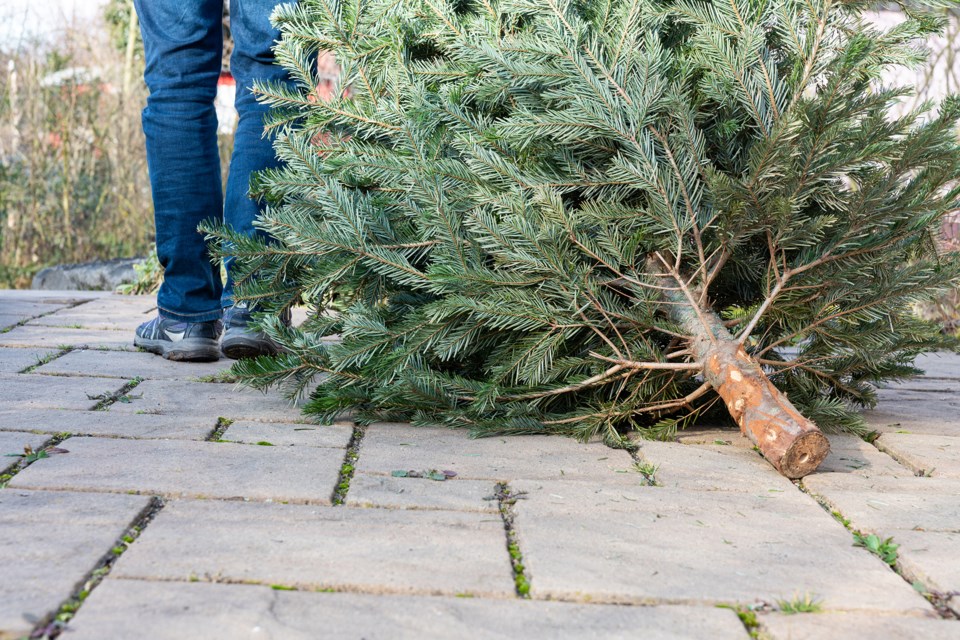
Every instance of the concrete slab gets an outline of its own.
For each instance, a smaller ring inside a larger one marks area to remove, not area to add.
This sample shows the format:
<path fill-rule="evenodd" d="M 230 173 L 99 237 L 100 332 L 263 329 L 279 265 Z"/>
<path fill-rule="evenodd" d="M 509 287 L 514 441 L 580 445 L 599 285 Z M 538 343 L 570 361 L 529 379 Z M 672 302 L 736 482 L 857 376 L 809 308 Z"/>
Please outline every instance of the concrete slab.
<path fill-rule="evenodd" d="M 152 640 L 180 640 L 184 638 L 204 638 L 314 640 L 319 637 L 376 640 L 421 640 L 425 638 L 469 638 L 473 640 L 503 640 L 509 638 L 541 638 L 555 640 L 677 640 L 695 638 L 718 640 L 746 640 L 747 635 L 732 610 L 684 607 L 629 607 L 507 600 L 277 591 L 262 586 L 195 583 L 156 583 L 108 578 L 90 597 L 70 624 L 70 640 L 117 640 L 139 637 L 149 628 Z"/>
<path fill-rule="evenodd" d="M 736 428 L 713 427 L 708 425 L 697 426 L 681 431 L 677 435 L 677 441 L 686 445 L 703 445 L 732 446 L 740 449 L 753 450 L 753 443 Z M 645 440 L 637 440 L 638 444 L 644 444 Z"/>
<path fill-rule="evenodd" d="M 90 410 L 100 402 L 95 396 L 116 393 L 125 385 L 126 381 L 104 378 L 55 378 L 25 374 L 0 374 L 0 388 L 3 392 L 0 396 L 0 410 L 68 409 L 83 410 Z"/>
<path fill-rule="evenodd" d="M 18 315 L 0 313 L 0 331 L 8 329 L 24 321 L 25 317 Z"/>
<path fill-rule="evenodd" d="M 133 344 L 133 334 L 120 331 L 108 331 L 23 325 L 15 328 L 0 335 L 0 346 L 22 347 L 58 348 L 65 346 L 98 349 L 130 351 L 137 351 Z"/>
<path fill-rule="evenodd" d="M 148 505 L 150 501 L 144 497 L 131 496 L 23 491 L 8 488 L 0 492 L 0 566 L 3 578 L 0 582 L 0 638 L 18 638 L 27 636 L 36 622 L 59 608 Z"/>
<path fill-rule="evenodd" d="M 206 363 L 170 361 L 151 353 L 141 352 L 121 352 L 79 349 L 71 352 L 34 370 L 34 374 L 111 377 L 129 379 L 136 377 L 145 379 L 192 380 L 204 382 L 216 381 L 210 379 L 228 371 L 233 361 L 227 360 Z"/>
<path fill-rule="evenodd" d="M 59 350 L 53 349 L 23 348 L 6 348 L 0 347 L 0 373 L 13 374 L 21 372 L 21 371 L 57 354 Z"/>
<path fill-rule="evenodd" d="M 42 301 L 15 300 L 7 299 L 0 299 L 0 313 L 7 315 L 14 315 L 27 319 L 45 314 L 48 314 L 67 307 L 69 303 L 63 302 L 50 303 Z"/>
<path fill-rule="evenodd" d="M 930 531 L 960 531 L 960 480 L 945 478 L 922 478 L 914 476 L 902 478 L 865 478 L 852 474 L 828 473 L 808 476 L 802 481 L 807 490 L 823 499 L 830 507 L 849 519 L 853 528 L 866 532 L 889 536 L 891 531 L 898 529 L 920 529 Z"/>
<path fill-rule="evenodd" d="M 910 531 L 897 530 L 889 534 L 899 546 L 898 550 L 898 565 L 906 577 L 911 581 L 920 581 L 927 590 L 936 591 L 942 594 L 955 594 L 949 601 L 949 605 L 960 617 L 960 532 Z M 960 637 L 960 622 L 955 622 L 958 626 L 958 637 Z"/>
<path fill-rule="evenodd" d="M 923 354 L 917 357 L 914 364 L 919 368 L 924 370 L 924 377 L 931 378 L 937 378 L 960 379 L 960 354 L 948 352 L 938 352 L 934 353 Z"/>
<path fill-rule="evenodd" d="M 116 294 L 107 294 L 87 301 L 76 307 L 77 312 L 90 313 L 137 313 L 148 314 L 157 308 L 156 295 L 133 295 L 129 296 Z"/>
<path fill-rule="evenodd" d="M 29 447 L 34 450 L 38 450 L 46 442 L 50 439 L 49 436 L 24 432 L 10 431 L 0 432 L 0 475 L 20 462 L 20 458 L 12 454 L 24 454 L 24 447 Z"/>
<path fill-rule="evenodd" d="M 344 453 L 334 449 L 299 449 L 222 443 L 163 440 L 133 440 L 75 437 L 63 441 L 60 446 L 71 452 L 38 461 L 14 477 L 10 485 L 23 488 L 156 494 L 175 498 L 179 497 L 267 500 L 328 504 L 338 479 Z"/>
<path fill-rule="evenodd" d="M 527 492 L 526 499 L 517 501 L 515 525 L 534 597 L 629 603 L 669 602 L 705 604 L 771 602 L 803 592 L 819 597 L 827 610 L 864 610 L 918 613 L 930 612 L 929 604 L 895 573 L 864 550 L 853 547 L 850 534 L 814 502 L 799 492 L 751 494 L 732 492 L 690 491 L 656 487 L 608 488 L 596 482 L 523 481 L 510 484 L 513 490 Z"/>
<path fill-rule="evenodd" d="M 883 389 L 922 392 L 931 394 L 934 396 L 947 394 L 955 398 L 957 393 L 960 392 L 960 379 L 954 378 L 936 378 L 918 377 L 901 381 L 884 383 Z"/>
<path fill-rule="evenodd" d="M 110 407 L 110 413 L 149 413 L 165 415 L 209 416 L 262 421 L 289 423 L 306 421 L 298 408 L 274 391 L 268 394 L 247 388 L 239 388 L 231 384 L 202 384 L 182 381 L 146 380 L 136 388 L 137 398 L 126 404 L 117 403 Z"/>
<path fill-rule="evenodd" d="M 66 432 L 75 435 L 83 435 L 151 439 L 172 439 L 203 440 L 213 432 L 217 425 L 217 419 L 212 417 L 198 418 L 183 416 L 164 416 L 160 415 L 112 413 L 108 411 L 75 411 L 50 409 L 28 410 L 0 409 L 0 432 L 25 430 L 53 434 Z"/>
<path fill-rule="evenodd" d="M 864 417 L 871 428 L 881 433 L 899 433 L 937 435 L 960 437 L 960 405 L 954 406 L 941 403 L 932 403 L 928 405 L 921 403 L 882 404 L 875 410 L 865 412 Z"/>
<path fill-rule="evenodd" d="M 915 475 L 912 470 L 899 463 L 889 455 L 880 451 L 873 445 L 856 436 L 836 434 L 828 435 L 831 451 L 815 473 L 851 473 L 867 477 L 881 476 L 898 477 L 909 477 Z"/>
<path fill-rule="evenodd" d="M 471 439 L 466 431 L 441 428 L 414 427 L 406 424 L 378 423 L 367 428 L 357 471 L 374 475 L 388 475 L 396 469 L 414 470 L 447 469 L 457 472 L 460 479 L 505 480 L 516 478 L 580 477 L 605 478 L 629 475 L 639 483 L 639 477 L 633 470 L 633 460 L 626 451 L 612 449 L 599 443 L 582 444 L 572 439 L 543 436 L 520 436 Z"/>
<path fill-rule="evenodd" d="M 9 301 L 22 301 L 43 302 L 51 304 L 73 304 L 112 296 L 111 292 L 100 291 L 52 290 L 9 289 L 0 291 L 0 304 Z"/>
<path fill-rule="evenodd" d="M 822 640 L 826 638 L 834 638 L 848 640 L 955 640 L 960 637 L 960 629 L 957 622 L 939 619 L 851 614 L 811 614 L 785 615 L 771 614 L 760 617 L 761 626 L 771 640 Z"/>
<path fill-rule="evenodd" d="M 682 489 L 693 489 L 709 491 L 745 491 L 751 493 L 762 491 L 776 492 L 795 491 L 795 487 L 754 451 L 728 445 L 687 445 L 676 443 L 645 441 L 640 443 L 639 453 L 647 463 L 656 465 L 655 479 L 660 486 Z"/>
<path fill-rule="evenodd" d="M 276 584 L 310 589 L 327 588 L 376 593 L 439 594 L 507 597 L 513 594 L 514 586 L 500 518 L 486 514 L 443 511 L 408 511 L 213 501 L 180 501 L 169 503 L 144 532 L 140 539 L 117 563 L 112 574 L 117 577 L 159 580 L 192 580 Z"/>
<path fill-rule="evenodd" d="M 960 478 L 960 437 L 916 434 L 903 434 L 894 432 L 884 434 L 876 441 L 877 447 L 911 469 L 915 474 L 941 477 Z"/>
<path fill-rule="evenodd" d="M 346 448 L 352 436 L 353 426 L 345 424 L 322 425 L 295 423 L 272 423 L 242 420 L 236 420 L 231 424 L 223 435 L 224 440 L 249 444 L 268 442 L 276 446 L 299 446 L 333 448 Z"/>
<path fill-rule="evenodd" d="M 108 313 L 84 312 L 78 309 L 68 309 L 63 311 L 29 320 L 25 324 L 29 326 L 57 328 L 121 331 L 132 334 L 140 324 L 150 319 L 151 315 L 138 312 L 112 312 Z"/>
<path fill-rule="evenodd" d="M 455 479 L 443 481 L 438 481 L 422 478 L 397 478 L 389 476 L 378 476 L 358 473 L 352 478 L 346 501 L 349 506 L 366 507 L 381 507 L 399 509 L 423 509 L 427 510 L 442 509 L 497 513 L 499 508 L 498 503 L 495 498 L 495 485 L 493 481 Z"/>

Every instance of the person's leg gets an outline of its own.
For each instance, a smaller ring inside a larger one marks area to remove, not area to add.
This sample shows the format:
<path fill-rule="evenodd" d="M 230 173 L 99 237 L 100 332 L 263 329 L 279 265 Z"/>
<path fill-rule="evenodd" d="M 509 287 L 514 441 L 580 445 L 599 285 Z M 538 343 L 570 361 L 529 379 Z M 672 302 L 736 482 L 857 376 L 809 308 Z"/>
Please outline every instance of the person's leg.
<path fill-rule="evenodd" d="M 144 77 L 150 92 L 142 118 L 156 221 L 156 243 L 159 260 L 164 269 L 164 281 L 158 293 L 159 320 L 137 331 L 137 345 L 175 359 L 215 359 L 218 354 L 210 352 L 210 343 L 216 344 L 215 322 L 221 317 L 220 297 L 222 290 L 219 268 L 212 264 L 203 235 L 196 230 L 199 223 L 206 219 L 222 220 L 222 190 L 217 142 L 217 120 L 213 102 L 220 71 L 222 51 L 222 0 L 135 0 L 144 42 L 146 65 Z M 180 345 L 168 354 L 168 343 Z"/>
<path fill-rule="evenodd" d="M 280 163 L 273 148 L 274 136 L 264 136 L 264 117 L 270 108 L 258 102 L 252 90 L 254 82 L 290 81 L 286 70 L 276 64 L 272 48 L 281 35 L 271 24 L 269 18 L 279 0 L 230 0 L 230 21 L 234 47 L 231 58 L 231 72 L 236 82 L 235 105 L 239 118 L 234 140 L 233 154 L 231 159 L 224 206 L 224 222 L 235 230 L 250 235 L 263 233 L 254 227 L 253 222 L 263 206 L 249 196 L 250 174 L 264 169 L 277 167 Z M 232 261 L 227 258 L 227 281 L 222 298 L 223 308 L 232 306 L 233 282 L 230 265 Z"/>
<path fill-rule="evenodd" d="M 239 116 L 224 203 L 224 221 L 235 230 L 250 235 L 264 233 L 254 227 L 254 221 L 263 206 L 249 196 L 250 177 L 255 172 L 280 165 L 273 147 L 274 136 L 264 136 L 264 116 L 269 110 L 267 106 L 258 103 L 252 89 L 254 82 L 289 82 L 288 73 L 276 63 L 271 48 L 280 35 L 270 24 L 269 17 L 278 0 L 231 0 L 231 33 L 235 42 L 231 60 L 231 71 L 236 81 L 235 105 Z M 227 281 L 222 298 L 225 331 L 221 345 L 223 354 L 234 359 L 276 353 L 278 348 L 267 336 L 252 325 L 251 310 L 244 304 L 234 305 L 233 294 L 232 259 L 226 259 Z"/>

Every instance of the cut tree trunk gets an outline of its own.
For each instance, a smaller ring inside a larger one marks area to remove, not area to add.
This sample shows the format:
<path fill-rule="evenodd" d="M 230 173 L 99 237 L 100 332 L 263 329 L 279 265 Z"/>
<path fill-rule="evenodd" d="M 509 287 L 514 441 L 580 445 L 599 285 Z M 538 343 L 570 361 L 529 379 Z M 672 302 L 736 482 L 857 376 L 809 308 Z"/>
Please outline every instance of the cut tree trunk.
<path fill-rule="evenodd" d="M 669 303 L 669 314 L 692 338 L 688 346 L 695 360 L 702 365 L 704 379 L 719 394 L 744 435 L 756 445 L 764 457 L 781 473 L 790 479 L 803 477 L 814 471 L 830 451 L 829 441 L 814 423 L 804 417 L 770 381 L 759 364 L 748 354 L 711 309 L 701 306 L 696 310 L 680 289 L 675 279 L 664 278 L 667 290 L 662 293 Z"/>

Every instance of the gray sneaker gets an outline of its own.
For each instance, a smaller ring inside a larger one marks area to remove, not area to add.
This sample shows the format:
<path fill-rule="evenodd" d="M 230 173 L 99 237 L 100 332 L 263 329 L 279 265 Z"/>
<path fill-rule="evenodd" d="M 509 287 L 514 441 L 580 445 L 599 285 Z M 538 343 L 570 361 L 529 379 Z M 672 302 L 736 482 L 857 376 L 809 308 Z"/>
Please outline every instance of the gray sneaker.
<path fill-rule="evenodd" d="M 202 362 L 217 361 L 220 356 L 218 341 L 221 330 L 220 320 L 193 323 L 177 321 L 159 316 L 137 327 L 134 345 L 150 352 L 160 355 L 169 360 Z"/>
<path fill-rule="evenodd" d="M 225 331 L 219 347 L 225 357 L 233 359 L 240 359 L 257 357 L 263 355 L 276 355 L 282 348 L 263 332 L 255 328 L 252 323 L 252 310 L 244 303 L 239 303 L 224 310 L 223 320 Z M 290 324 L 291 315 L 289 310 L 285 310 L 281 316 L 281 321 L 286 325 Z"/>

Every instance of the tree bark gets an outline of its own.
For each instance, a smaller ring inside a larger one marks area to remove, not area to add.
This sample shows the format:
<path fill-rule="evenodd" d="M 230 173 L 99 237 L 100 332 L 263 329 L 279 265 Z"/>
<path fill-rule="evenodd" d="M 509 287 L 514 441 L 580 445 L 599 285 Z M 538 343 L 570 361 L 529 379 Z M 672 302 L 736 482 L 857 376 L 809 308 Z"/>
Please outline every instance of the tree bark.
<path fill-rule="evenodd" d="M 712 309 L 701 307 L 695 309 L 674 278 L 665 277 L 661 280 L 665 286 L 663 294 L 668 303 L 669 314 L 692 338 L 688 346 L 695 360 L 702 365 L 703 378 L 720 395 L 743 434 L 757 446 L 764 457 L 783 475 L 792 479 L 802 477 L 814 471 L 830 451 L 829 441 L 814 423 L 804 417 L 770 381 L 759 364 L 747 354 L 737 339 L 732 336 Z"/>

